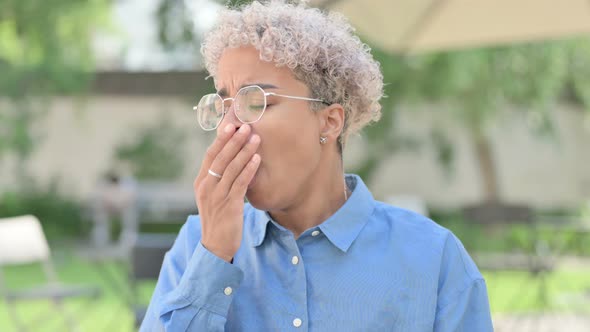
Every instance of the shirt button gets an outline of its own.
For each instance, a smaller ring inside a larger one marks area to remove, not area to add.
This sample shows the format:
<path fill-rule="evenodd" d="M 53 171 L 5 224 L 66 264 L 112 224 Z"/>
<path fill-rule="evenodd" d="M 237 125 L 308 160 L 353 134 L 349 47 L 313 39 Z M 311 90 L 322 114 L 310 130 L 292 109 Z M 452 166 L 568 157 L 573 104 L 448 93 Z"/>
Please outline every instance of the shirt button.
<path fill-rule="evenodd" d="M 293 265 L 297 265 L 299 261 L 299 258 L 297 256 L 293 256 L 291 261 Z"/>
<path fill-rule="evenodd" d="M 302 324 L 302 320 L 298 318 L 295 318 L 293 321 L 293 325 L 296 327 L 300 327 Z"/>
<path fill-rule="evenodd" d="M 316 236 L 320 234 L 321 233 L 317 230 L 314 231 L 310 234 L 315 237 Z"/>
<path fill-rule="evenodd" d="M 233 291 L 231 287 L 226 287 L 224 290 L 224 294 L 228 296 L 232 294 Z"/>

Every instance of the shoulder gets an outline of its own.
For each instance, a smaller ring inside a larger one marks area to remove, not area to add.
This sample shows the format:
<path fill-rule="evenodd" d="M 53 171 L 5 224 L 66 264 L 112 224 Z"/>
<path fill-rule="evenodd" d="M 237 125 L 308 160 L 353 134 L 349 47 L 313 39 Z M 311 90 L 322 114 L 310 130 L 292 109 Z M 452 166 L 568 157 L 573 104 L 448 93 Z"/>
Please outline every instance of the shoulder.
<path fill-rule="evenodd" d="M 467 284 L 482 277 L 476 266 L 461 242 L 451 231 L 428 218 L 415 212 L 376 201 L 372 217 L 373 227 L 390 236 L 392 245 L 396 247 L 399 252 L 405 252 L 413 256 L 419 256 L 419 260 L 431 266 L 436 267 L 441 278 L 453 273 L 454 280 L 461 280 Z"/>
<path fill-rule="evenodd" d="M 439 225 L 435 222 L 427 217 L 412 211 L 383 203 L 384 202 L 375 201 L 374 209 L 371 220 L 375 227 L 384 228 L 386 232 L 391 233 L 398 241 L 409 242 L 415 242 L 422 243 L 429 246 L 442 246 L 447 237 L 452 233 L 447 229 Z"/>

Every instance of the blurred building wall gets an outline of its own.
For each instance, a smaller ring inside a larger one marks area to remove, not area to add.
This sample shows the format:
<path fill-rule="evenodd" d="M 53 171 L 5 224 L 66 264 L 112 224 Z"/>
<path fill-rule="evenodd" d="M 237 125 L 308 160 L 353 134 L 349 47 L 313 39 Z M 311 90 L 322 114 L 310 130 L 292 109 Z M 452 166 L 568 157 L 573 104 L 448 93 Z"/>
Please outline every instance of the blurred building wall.
<path fill-rule="evenodd" d="M 111 73 L 100 77 L 91 95 L 84 98 L 60 97 L 53 100 L 46 118 L 38 125 L 39 143 L 28 165 L 29 172 L 42 182 L 58 175 L 65 190 L 87 198 L 98 178 L 112 164 L 115 146 L 130 139 L 137 129 L 168 118 L 178 129 L 187 132 L 187 143 L 184 148 L 186 165 L 184 173 L 179 175 L 178 182 L 187 188 L 191 187 L 205 150 L 213 138 L 213 133 L 204 133 L 198 125 L 191 107 L 211 82 L 203 84 L 203 74 L 134 74 Z M 493 146 L 498 166 L 502 196 L 506 201 L 529 203 L 541 208 L 574 207 L 590 197 L 590 123 L 581 111 L 568 106 L 561 106 L 556 118 L 557 128 L 555 139 L 535 137 L 527 127 L 527 119 L 511 115 L 505 115 L 494 129 Z M 447 175 L 436 160 L 432 147 L 426 143 L 420 150 L 399 152 L 384 157 L 385 161 L 372 176 L 369 184 L 376 198 L 384 200 L 391 195 L 416 195 L 424 198 L 430 206 L 443 208 L 454 207 L 478 201 L 482 196 L 479 176 L 471 146 L 465 133 L 445 110 L 434 105 L 421 108 L 406 108 L 397 119 L 401 132 L 423 138 L 428 137 L 430 130 L 435 124 L 444 129 L 455 145 L 455 161 L 452 174 Z M 361 136 L 351 138 L 345 153 L 345 168 L 350 171 L 361 164 L 365 150 L 370 148 Z M 0 169 L 0 190 L 14 186 L 12 168 L 6 165 Z"/>
<path fill-rule="evenodd" d="M 571 207 L 578 208 L 582 202 L 590 200 L 590 148 L 590 116 L 584 114 L 583 110 L 567 105 L 559 105 L 554 118 L 556 127 L 554 137 L 535 134 L 530 125 L 530 118 L 523 116 L 523 112 L 505 112 L 501 114 L 491 130 L 492 136 L 492 147 L 498 172 L 501 197 L 506 201 L 516 203 L 526 203 L 542 209 Z M 435 125 L 444 129 L 455 145 L 455 159 L 452 172 L 447 175 L 436 158 L 432 145 L 428 145 L 416 152 L 404 152 L 392 155 L 381 166 L 372 179 L 372 188 L 375 195 L 383 198 L 393 194 L 414 194 L 425 198 L 431 206 L 451 207 L 480 201 L 483 197 L 481 181 L 472 144 L 464 129 L 457 125 L 456 118 L 443 108 L 433 105 L 419 109 L 406 109 L 398 119 L 402 131 L 424 138 L 429 137 L 431 128 Z"/>

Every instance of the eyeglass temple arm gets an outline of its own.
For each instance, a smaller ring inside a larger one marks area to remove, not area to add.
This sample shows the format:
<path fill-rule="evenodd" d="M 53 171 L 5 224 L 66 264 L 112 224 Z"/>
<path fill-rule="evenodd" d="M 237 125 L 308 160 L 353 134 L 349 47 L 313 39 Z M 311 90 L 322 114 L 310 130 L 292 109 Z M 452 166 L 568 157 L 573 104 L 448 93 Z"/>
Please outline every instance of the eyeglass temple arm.
<path fill-rule="evenodd" d="M 311 101 L 315 101 L 319 102 L 329 105 L 331 105 L 325 101 L 318 99 L 303 97 L 292 96 L 279 94 L 271 92 L 266 92 L 265 95 L 267 96 L 271 95 L 276 96 L 288 98 L 302 100 Z"/>

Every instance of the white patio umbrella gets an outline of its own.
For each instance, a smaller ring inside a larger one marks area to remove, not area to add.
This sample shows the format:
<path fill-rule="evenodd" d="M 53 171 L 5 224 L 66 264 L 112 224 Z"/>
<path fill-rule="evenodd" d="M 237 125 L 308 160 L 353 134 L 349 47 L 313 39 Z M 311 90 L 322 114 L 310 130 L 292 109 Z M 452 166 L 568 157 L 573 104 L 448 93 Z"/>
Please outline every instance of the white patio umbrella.
<path fill-rule="evenodd" d="M 414 53 L 505 44 L 528 41 L 551 39 L 577 35 L 590 34 L 590 0 L 584 0 L 314 0 L 311 4 L 343 13 L 357 29 L 359 34 L 375 45 L 387 50 L 402 53 Z"/>

